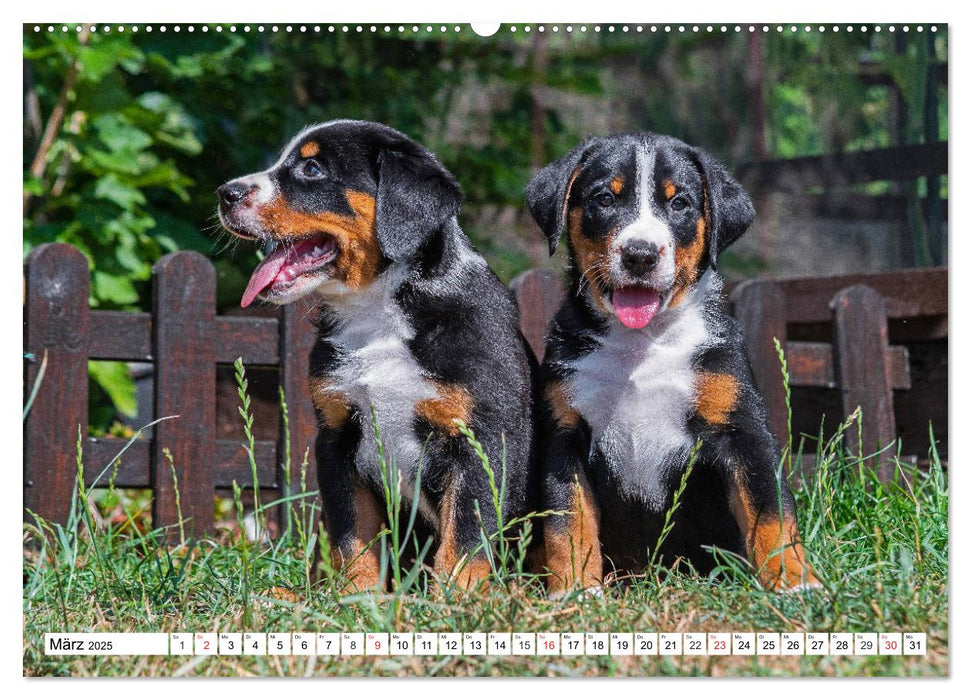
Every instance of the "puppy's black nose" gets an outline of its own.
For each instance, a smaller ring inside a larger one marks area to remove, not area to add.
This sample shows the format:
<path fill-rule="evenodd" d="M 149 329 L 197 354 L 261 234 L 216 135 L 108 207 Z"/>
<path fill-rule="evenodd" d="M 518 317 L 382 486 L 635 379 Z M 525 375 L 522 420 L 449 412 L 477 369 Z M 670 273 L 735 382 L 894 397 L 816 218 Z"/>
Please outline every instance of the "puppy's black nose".
<path fill-rule="evenodd" d="M 256 185 L 239 181 L 231 181 L 220 186 L 217 191 L 221 204 L 228 206 L 233 205 L 241 201 L 251 192 L 256 189 Z"/>
<path fill-rule="evenodd" d="M 623 268 L 636 277 L 641 277 L 647 274 L 655 268 L 658 262 L 660 254 L 657 245 L 648 241 L 635 240 L 627 243 L 621 251 L 621 261 Z"/>

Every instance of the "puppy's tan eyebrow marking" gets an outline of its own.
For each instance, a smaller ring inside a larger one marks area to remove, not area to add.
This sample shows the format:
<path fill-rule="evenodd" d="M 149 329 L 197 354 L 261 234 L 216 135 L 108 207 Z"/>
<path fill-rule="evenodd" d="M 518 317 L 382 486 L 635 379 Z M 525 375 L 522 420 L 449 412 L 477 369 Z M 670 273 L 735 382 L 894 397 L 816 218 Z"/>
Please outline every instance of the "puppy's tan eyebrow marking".
<path fill-rule="evenodd" d="M 610 183 L 610 188 L 611 192 L 615 195 L 619 195 L 623 188 L 624 184 L 624 179 L 620 176 L 615 176 Z"/>
<path fill-rule="evenodd" d="M 670 199 L 674 197 L 677 191 L 676 186 L 669 180 L 663 181 L 663 189 L 664 195 L 666 199 Z"/>
<path fill-rule="evenodd" d="M 320 151 L 319 143 L 315 141 L 308 141 L 301 146 L 300 152 L 301 158 L 310 158 L 316 156 Z"/>

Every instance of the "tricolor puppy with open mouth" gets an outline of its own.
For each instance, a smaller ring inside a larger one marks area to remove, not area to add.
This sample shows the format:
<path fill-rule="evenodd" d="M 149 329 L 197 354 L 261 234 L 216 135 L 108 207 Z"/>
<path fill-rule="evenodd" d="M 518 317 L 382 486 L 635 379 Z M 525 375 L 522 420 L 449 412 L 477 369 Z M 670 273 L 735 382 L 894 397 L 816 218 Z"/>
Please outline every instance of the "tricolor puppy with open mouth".
<path fill-rule="evenodd" d="M 429 151 L 399 132 L 377 123 L 342 120 L 311 127 L 297 135 L 271 169 L 228 182 L 219 189 L 219 215 L 224 226 L 236 235 L 262 242 L 268 254 L 253 273 L 242 299 L 243 307 L 258 299 L 281 305 L 306 297 L 321 309 L 319 335 L 311 360 L 310 388 L 319 423 L 316 452 L 323 517 L 335 565 L 344 568 L 351 590 L 381 586 L 379 535 L 387 525 L 384 480 L 371 413 L 375 416 L 385 461 L 398 465 L 405 523 L 417 489 L 419 542 L 435 537 L 434 569 L 442 578 L 468 588 L 489 575 L 488 559 L 480 547 L 480 528 L 493 535 L 498 524 L 487 474 L 455 422 L 461 420 L 472 429 L 499 473 L 505 456 L 504 522 L 526 514 L 539 488 L 533 471 L 531 372 L 513 297 L 475 250 L 456 222 L 462 195 L 455 180 Z"/>
<path fill-rule="evenodd" d="M 629 573 L 643 570 L 660 539 L 666 513 L 690 463 L 694 446 L 701 441 L 672 528 L 658 553 L 669 564 L 680 558 L 703 572 L 715 566 L 712 546 L 747 556 L 765 586 L 780 589 L 819 585 L 800 543 L 793 501 L 785 481 L 777 478 L 781 453 L 767 425 L 764 404 L 754 385 L 739 326 L 726 311 L 715 266 L 719 254 L 748 228 L 755 214 L 750 198 L 724 167 L 702 151 L 667 136 L 643 133 L 591 139 L 539 172 L 527 187 L 526 202 L 554 252 L 563 227 L 567 229 L 571 260 L 571 287 L 551 327 L 542 375 L 544 401 L 538 438 L 545 508 L 563 512 L 545 523 L 545 544 L 551 596 L 561 595 L 570 588 L 599 589 L 607 568 Z"/>

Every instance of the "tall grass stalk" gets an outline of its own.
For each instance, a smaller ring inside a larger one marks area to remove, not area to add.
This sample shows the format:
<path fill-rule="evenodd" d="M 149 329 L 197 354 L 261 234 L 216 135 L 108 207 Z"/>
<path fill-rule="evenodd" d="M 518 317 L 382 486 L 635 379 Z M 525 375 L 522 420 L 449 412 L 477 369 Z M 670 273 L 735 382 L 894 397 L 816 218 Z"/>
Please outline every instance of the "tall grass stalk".
<path fill-rule="evenodd" d="M 266 534 L 266 523 L 265 514 L 260 505 L 259 481 L 255 453 L 255 438 L 253 430 L 254 417 L 250 409 L 250 398 L 248 394 L 248 383 L 242 358 L 240 357 L 234 362 L 236 383 L 241 404 L 238 411 L 243 420 L 244 433 L 247 441 L 244 447 L 247 453 L 251 470 L 251 474 L 254 502 L 254 516 L 256 523 L 256 539 L 261 539 Z"/>
<path fill-rule="evenodd" d="M 251 589 L 250 562 L 250 543 L 247 537 L 244 519 L 244 508 L 242 500 L 242 491 L 235 479 L 232 483 L 233 499 L 237 522 L 241 534 L 239 541 L 241 559 L 240 592 L 242 597 L 243 617 L 243 624 L 248 627 L 252 619 L 252 614 L 250 596 Z"/>
<path fill-rule="evenodd" d="M 45 375 L 48 362 L 48 350 L 45 348 L 42 360 L 35 380 L 23 409 L 23 418 L 25 421 L 35 400 Z"/>
<path fill-rule="evenodd" d="M 491 504 L 495 518 L 495 533 L 489 532 L 482 518 L 480 503 L 475 504 L 484 554 L 487 558 L 494 576 L 502 585 L 507 585 L 509 552 L 506 534 L 507 524 L 504 519 L 504 507 L 506 496 L 506 453 L 505 436 L 502 437 L 501 470 L 499 484 L 497 485 L 495 472 L 484 448 L 473 432 L 463 421 L 456 419 L 454 422 L 469 444 L 480 463 L 488 481 L 492 503 Z M 493 538 L 497 552 L 493 552 Z"/>
<path fill-rule="evenodd" d="M 291 440 L 288 407 L 283 387 L 279 386 L 278 391 L 282 422 L 284 446 L 284 457 L 281 467 L 283 475 L 281 486 L 281 494 L 285 497 L 289 497 L 291 493 Z M 288 503 L 284 510 L 284 533 L 286 538 L 290 539 L 293 517 L 293 503 Z"/>
<path fill-rule="evenodd" d="M 177 513 L 180 542 L 181 547 L 185 547 L 186 542 L 185 538 L 184 521 L 181 506 L 181 500 L 178 477 L 171 452 L 166 446 L 163 450 L 163 454 L 168 462 L 173 481 L 173 486 L 176 509 Z"/>
<path fill-rule="evenodd" d="M 417 519 L 421 496 L 422 467 L 425 445 L 416 465 L 407 523 L 402 527 L 401 512 L 403 501 L 402 486 L 404 477 L 395 455 L 391 455 L 390 461 L 386 456 L 376 411 L 372 404 L 371 411 L 371 419 L 381 476 L 387 522 L 387 532 L 390 542 L 382 538 L 382 553 L 387 555 L 396 601 L 396 615 L 400 610 L 400 596 L 408 593 L 413 584 L 417 581 L 423 556 L 416 542 L 417 563 L 411 569 L 406 571 L 403 565 L 405 553 Z M 424 550 L 431 546 L 429 541 Z"/>
<path fill-rule="evenodd" d="M 688 463 L 681 477 L 679 484 L 672 497 L 672 505 L 665 511 L 664 521 L 655 546 L 649 557 L 646 571 L 650 577 L 654 576 L 656 568 L 661 563 L 660 550 L 675 524 L 674 516 L 681 504 L 682 498 L 702 444 L 700 439 L 693 446 L 690 453 Z"/>

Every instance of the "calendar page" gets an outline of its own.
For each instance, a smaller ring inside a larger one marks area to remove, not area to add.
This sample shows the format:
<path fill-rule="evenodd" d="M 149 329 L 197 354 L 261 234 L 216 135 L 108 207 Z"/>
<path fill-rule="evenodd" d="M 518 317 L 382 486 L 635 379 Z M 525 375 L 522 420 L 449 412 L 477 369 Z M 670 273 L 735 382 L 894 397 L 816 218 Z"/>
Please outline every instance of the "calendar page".
<path fill-rule="evenodd" d="M 287 22 L 23 23 L 23 202 L 24 356 L 23 675 L 119 677 L 936 677 L 949 675 L 948 492 L 949 25 L 945 22 L 528 22 L 329 22 L 326 7 L 294 11 Z"/>

